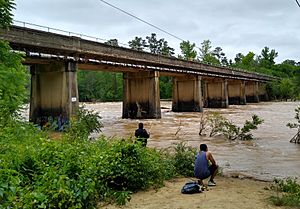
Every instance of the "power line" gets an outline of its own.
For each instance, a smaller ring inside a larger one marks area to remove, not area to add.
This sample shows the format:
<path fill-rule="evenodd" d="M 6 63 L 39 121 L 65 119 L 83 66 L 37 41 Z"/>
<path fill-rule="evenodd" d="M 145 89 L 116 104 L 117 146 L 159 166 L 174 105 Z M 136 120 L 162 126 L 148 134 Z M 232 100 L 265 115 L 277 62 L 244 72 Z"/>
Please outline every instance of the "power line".
<path fill-rule="evenodd" d="M 299 4 L 298 0 L 295 0 L 299 7 L 300 7 L 300 2 Z"/>
<path fill-rule="evenodd" d="M 183 39 L 163 29 L 150 23 L 149 22 L 142 19 L 122 9 L 108 2 L 103 0 L 98 0 L 100 1 L 111 7 L 120 11 L 138 20 L 141 22 L 142 22 L 152 27 L 156 28 L 156 29 L 165 33 L 181 41 L 185 41 Z"/>

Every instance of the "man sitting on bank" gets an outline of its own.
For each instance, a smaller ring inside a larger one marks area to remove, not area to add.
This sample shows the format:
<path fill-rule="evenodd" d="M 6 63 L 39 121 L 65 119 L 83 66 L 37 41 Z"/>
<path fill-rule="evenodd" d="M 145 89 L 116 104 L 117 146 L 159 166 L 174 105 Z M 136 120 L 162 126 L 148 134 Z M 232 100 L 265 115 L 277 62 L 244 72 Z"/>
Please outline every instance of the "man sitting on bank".
<path fill-rule="evenodd" d="M 211 152 L 208 151 L 208 148 L 206 144 L 200 144 L 200 150 L 196 157 L 194 171 L 195 177 L 199 179 L 199 184 L 202 185 L 203 185 L 203 179 L 210 177 L 209 181 L 208 182 L 208 186 L 216 186 L 216 183 L 214 182 L 214 178 L 216 175 L 218 171 L 218 166 L 211 153 Z"/>
<path fill-rule="evenodd" d="M 139 123 L 138 128 L 139 129 L 136 129 L 135 133 L 135 137 L 137 137 L 137 141 L 140 141 L 145 148 L 147 144 L 147 140 L 150 136 L 150 132 L 149 134 L 143 127 L 143 123 Z"/>

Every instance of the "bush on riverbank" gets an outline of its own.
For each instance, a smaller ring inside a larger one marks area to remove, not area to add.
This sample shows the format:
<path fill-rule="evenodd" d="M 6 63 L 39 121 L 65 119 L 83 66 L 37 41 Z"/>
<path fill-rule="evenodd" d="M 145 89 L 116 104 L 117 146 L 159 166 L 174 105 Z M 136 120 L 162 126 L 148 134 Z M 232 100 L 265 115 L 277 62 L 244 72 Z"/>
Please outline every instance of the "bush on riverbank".
<path fill-rule="evenodd" d="M 193 164 L 194 159 L 188 154 L 185 156 L 181 154 L 180 162 L 191 165 L 186 168 L 177 168 L 178 164 L 177 153 L 172 154 L 169 152 L 146 148 L 134 143 L 129 139 L 121 139 L 109 141 L 104 138 L 93 141 L 77 139 L 72 138 L 72 140 L 65 138 L 53 140 L 47 138 L 45 133 L 36 129 L 35 127 L 29 124 L 15 121 L 0 130 L 0 204 L 1 208 L 94 208 L 97 202 L 102 201 L 115 202 L 119 204 L 124 204 L 130 197 L 131 193 L 151 187 L 159 187 L 163 185 L 163 181 L 178 175 L 178 169 L 183 173 Z"/>
<path fill-rule="evenodd" d="M 273 203 L 274 204 L 278 206 L 291 206 L 300 207 L 300 186 L 296 181 L 295 179 L 289 179 L 285 180 L 274 180 L 273 184 L 271 188 L 276 191 L 276 196 L 272 196 L 270 199 Z"/>

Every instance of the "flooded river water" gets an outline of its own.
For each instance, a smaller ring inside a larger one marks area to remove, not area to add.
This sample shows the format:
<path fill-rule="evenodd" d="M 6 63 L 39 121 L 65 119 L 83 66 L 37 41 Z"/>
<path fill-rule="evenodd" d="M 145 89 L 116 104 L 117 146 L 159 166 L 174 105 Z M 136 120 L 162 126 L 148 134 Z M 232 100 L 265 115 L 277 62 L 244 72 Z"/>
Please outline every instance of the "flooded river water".
<path fill-rule="evenodd" d="M 100 113 L 104 127 L 101 134 L 110 137 L 122 137 L 126 138 L 134 135 L 138 122 L 143 122 L 147 130 L 151 132 L 151 136 L 148 142 L 148 147 L 165 148 L 172 146 L 176 143 L 183 141 L 189 145 L 198 148 L 200 143 L 206 143 L 209 149 L 213 154 L 217 162 L 223 169 L 224 174 L 236 173 L 264 180 L 272 180 L 276 177 L 282 178 L 289 177 L 298 177 L 300 174 L 300 145 L 288 142 L 296 134 L 296 130 L 292 130 L 285 125 L 289 122 L 296 122 L 294 118 L 295 114 L 294 110 L 300 102 L 263 102 L 255 104 L 250 104 L 242 106 L 237 106 L 233 105 L 226 109 L 214 109 L 204 108 L 205 113 L 214 111 L 219 112 L 224 116 L 232 121 L 236 124 L 242 125 L 246 119 L 251 119 L 253 113 L 264 119 L 264 123 L 259 126 L 258 130 L 252 131 L 256 139 L 251 141 L 231 141 L 218 137 L 199 136 L 199 125 L 201 113 L 175 113 L 171 111 L 171 102 L 165 101 L 161 101 L 162 113 L 162 119 L 135 120 L 129 119 L 122 119 L 122 102 L 110 103 L 106 103 L 84 104 L 88 109 L 92 109 Z"/>

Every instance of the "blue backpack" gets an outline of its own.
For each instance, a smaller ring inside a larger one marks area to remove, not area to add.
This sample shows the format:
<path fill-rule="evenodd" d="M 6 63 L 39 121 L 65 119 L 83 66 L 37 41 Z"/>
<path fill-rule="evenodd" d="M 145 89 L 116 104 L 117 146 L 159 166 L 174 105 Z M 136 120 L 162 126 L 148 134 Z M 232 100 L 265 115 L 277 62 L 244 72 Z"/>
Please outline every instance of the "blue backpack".
<path fill-rule="evenodd" d="M 185 184 L 181 190 L 181 193 L 184 194 L 191 194 L 198 193 L 202 192 L 198 183 L 196 182 L 189 182 Z"/>

